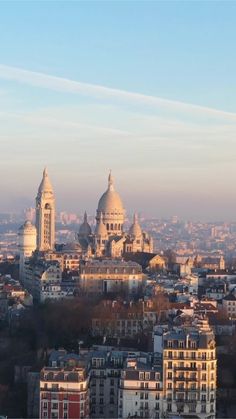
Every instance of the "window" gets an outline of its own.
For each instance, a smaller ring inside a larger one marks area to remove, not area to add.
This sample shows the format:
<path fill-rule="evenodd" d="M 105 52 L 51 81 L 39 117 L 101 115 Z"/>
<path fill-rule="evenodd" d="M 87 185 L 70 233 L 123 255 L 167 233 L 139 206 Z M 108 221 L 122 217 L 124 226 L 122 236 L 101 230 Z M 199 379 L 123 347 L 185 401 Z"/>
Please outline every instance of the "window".
<path fill-rule="evenodd" d="M 179 349 L 180 348 L 184 348 L 184 341 L 179 341 L 178 344 Z"/>
<path fill-rule="evenodd" d="M 190 404 L 189 409 L 190 412 L 196 412 L 196 405 L 194 404 Z"/>
<path fill-rule="evenodd" d="M 150 380 L 150 373 L 148 372 L 146 373 L 145 374 L 145 380 Z"/>
<path fill-rule="evenodd" d="M 173 404 L 169 403 L 167 405 L 167 411 L 170 412 L 172 411 L 172 405 Z"/>
<path fill-rule="evenodd" d="M 168 372 L 167 377 L 168 379 L 172 379 L 172 372 Z"/>
<path fill-rule="evenodd" d="M 201 411 L 202 413 L 206 413 L 206 405 L 202 405 L 201 407 Z"/>
<path fill-rule="evenodd" d="M 168 389 L 172 389 L 172 383 L 168 383 Z"/>
<path fill-rule="evenodd" d="M 141 372 L 139 374 L 139 380 L 144 380 L 144 374 L 145 373 Z"/>

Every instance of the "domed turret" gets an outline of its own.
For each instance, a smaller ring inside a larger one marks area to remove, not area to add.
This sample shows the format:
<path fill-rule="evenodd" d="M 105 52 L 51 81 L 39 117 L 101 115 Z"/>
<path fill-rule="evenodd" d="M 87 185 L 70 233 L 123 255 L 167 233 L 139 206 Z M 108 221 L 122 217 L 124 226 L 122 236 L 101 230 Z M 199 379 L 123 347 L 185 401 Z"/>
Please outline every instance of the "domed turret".
<path fill-rule="evenodd" d="M 108 235 L 120 235 L 122 234 L 124 219 L 124 215 L 125 213 L 121 199 L 119 195 L 114 188 L 114 181 L 112 176 L 110 172 L 108 179 L 108 188 L 99 200 L 97 212 L 97 216 L 96 218 L 98 223 L 101 212 L 103 215 L 103 221 L 106 226 L 107 231 Z"/>
<path fill-rule="evenodd" d="M 108 237 L 108 233 L 105 225 L 103 221 L 103 215 L 104 214 L 100 213 L 99 220 L 97 224 L 95 229 L 95 233 L 96 237 L 101 237 L 106 238 Z"/>
<path fill-rule="evenodd" d="M 91 228 L 87 220 L 87 214 L 85 211 L 84 216 L 84 220 L 79 229 L 79 237 L 86 237 L 90 236 L 92 232 L 91 229 Z"/>
<path fill-rule="evenodd" d="M 138 221 L 138 217 L 136 213 L 135 212 L 133 220 L 133 224 L 131 226 L 129 230 L 129 234 L 134 237 L 136 238 L 137 237 L 141 237 L 142 235 L 142 230 L 140 225 Z"/>
<path fill-rule="evenodd" d="M 36 228 L 30 221 L 26 221 L 19 229 L 18 233 L 19 241 L 20 263 L 20 279 L 23 283 L 24 279 L 24 266 L 26 258 L 27 258 L 31 257 L 36 248 L 36 239 L 37 233 Z"/>

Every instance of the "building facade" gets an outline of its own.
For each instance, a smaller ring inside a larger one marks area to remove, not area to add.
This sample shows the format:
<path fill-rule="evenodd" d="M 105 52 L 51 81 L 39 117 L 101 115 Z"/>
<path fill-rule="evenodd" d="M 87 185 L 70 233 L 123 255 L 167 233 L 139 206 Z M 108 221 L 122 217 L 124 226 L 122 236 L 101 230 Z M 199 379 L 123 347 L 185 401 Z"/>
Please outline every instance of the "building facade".
<path fill-rule="evenodd" d="M 40 375 L 40 407 L 39 418 L 42 419 L 48 418 L 53 419 L 60 419 L 89 418 L 89 378 L 87 361 L 84 361 L 73 353 L 68 356 L 65 355 L 57 358 L 51 362 L 51 366 L 42 369 Z"/>
<path fill-rule="evenodd" d="M 140 356 L 129 356 L 122 371 L 121 376 L 119 392 L 118 413 L 118 418 L 156 418 L 158 419 L 163 417 L 162 379 L 162 367 L 160 363 L 155 361 L 151 355 L 146 355 L 144 354 Z"/>
<path fill-rule="evenodd" d="M 163 337 L 163 394 L 164 410 L 168 413 L 168 417 L 176 417 L 177 414 L 183 417 L 189 417 L 189 415 L 202 419 L 214 419 L 216 415 L 216 370 L 217 366 L 215 342 L 214 335 L 206 320 L 200 320 L 197 328 L 188 329 L 184 330 L 183 328 L 168 332 Z"/>
<path fill-rule="evenodd" d="M 136 295 L 141 291 L 144 281 L 144 277 L 141 266 L 134 262 L 128 262 L 121 260 L 113 260 L 105 259 L 103 260 L 90 260 L 81 262 L 80 269 L 80 286 L 83 292 L 90 294 L 100 294 L 123 293 L 131 295 Z"/>

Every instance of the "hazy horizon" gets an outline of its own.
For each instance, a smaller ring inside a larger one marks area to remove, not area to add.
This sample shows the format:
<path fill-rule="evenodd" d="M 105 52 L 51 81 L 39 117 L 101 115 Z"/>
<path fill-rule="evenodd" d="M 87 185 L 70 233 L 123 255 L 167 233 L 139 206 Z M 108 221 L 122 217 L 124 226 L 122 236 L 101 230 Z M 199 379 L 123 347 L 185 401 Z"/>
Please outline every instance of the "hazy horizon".
<path fill-rule="evenodd" d="M 236 192 L 233 186 L 236 178 L 236 82 L 236 57 L 233 53 L 236 34 L 235 18 L 236 6 L 233 2 L 110 2 L 61 2 L 13 2 L 1 4 L 0 121 L 1 152 L 0 185 L 1 197 L 0 212 L 17 212 L 33 205 L 45 164 L 54 187 L 58 209 L 81 213 L 85 210 L 95 214 L 98 200 L 106 188 L 109 169 L 113 171 L 116 186 L 128 213 L 137 212 L 158 218 L 167 218 L 175 215 L 183 219 L 216 220 L 236 221 Z"/>

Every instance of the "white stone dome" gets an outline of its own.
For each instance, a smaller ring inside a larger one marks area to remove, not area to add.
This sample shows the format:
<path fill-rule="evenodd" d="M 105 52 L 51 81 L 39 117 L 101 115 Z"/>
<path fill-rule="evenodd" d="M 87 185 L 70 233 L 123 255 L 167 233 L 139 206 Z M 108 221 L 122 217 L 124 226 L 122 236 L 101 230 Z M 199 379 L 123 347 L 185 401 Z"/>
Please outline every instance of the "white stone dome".
<path fill-rule="evenodd" d="M 26 221 L 25 221 L 23 225 L 19 228 L 19 232 L 34 233 L 36 233 L 36 227 L 28 220 Z"/>
<path fill-rule="evenodd" d="M 84 216 L 84 220 L 82 224 L 80 225 L 79 232 L 79 236 L 82 237 L 87 237 L 91 235 L 92 233 L 91 228 L 87 220 L 87 213 L 85 212 Z"/>
<path fill-rule="evenodd" d="M 114 182 L 110 172 L 108 180 L 108 187 L 105 193 L 101 197 L 98 204 L 97 213 L 97 223 L 99 220 L 100 214 L 103 214 L 103 220 L 109 234 L 117 235 L 121 235 L 122 233 L 125 212 L 122 201 L 119 194 L 115 191 L 114 186 Z"/>
<path fill-rule="evenodd" d="M 18 233 L 19 241 L 19 245 L 20 249 L 24 251 L 28 251 L 31 254 L 36 248 L 36 238 L 37 234 L 36 227 L 29 221 L 25 221 L 25 223 L 19 228 Z"/>
<path fill-rule="evenodd" d="M 129 233 L 131 236 L 138 237 L 142 236 L 142 230 L 140 224 L 139 225 L 137 214 L 134 214 L 134 218 L 133 223 L 130 228 L 129 231 Z"/>
<path fill-rule="evenodd" d="M 123 215 L 124 211 L 122 201 L 118 193 L 114 190 L 113 183 L 109 185 L 107 190 L 106 191 L 101 197 L 98 204 L 98 211 L 103 213 L 103 214 L 116 212 L 118 213 L 122 213 Z"/>
<path fill-rule="evenodd" d="M 95 234 L 96 236 L 107 237 L 108 235 L 108 233 L 105 225 L 103 221 L 103 217 L 102 213 L 100 213 L 100 217 L 95 229 Z"/>

